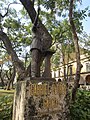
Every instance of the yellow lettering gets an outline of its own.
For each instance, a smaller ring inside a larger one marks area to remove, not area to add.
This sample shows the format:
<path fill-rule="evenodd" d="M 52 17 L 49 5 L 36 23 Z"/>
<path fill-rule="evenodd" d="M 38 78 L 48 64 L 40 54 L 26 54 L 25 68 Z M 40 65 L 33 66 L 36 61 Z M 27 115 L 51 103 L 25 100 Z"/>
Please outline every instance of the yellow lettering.
<path fill-rule="evenodd" d="M 37 91 L 36 86 L 37 88 L 36 84 L 31 84 L 30 87 L 30 95 L 34 95 L 35 96 Z"/>
<path fill-rule="evenodd" d="M 30 95 L 36 96 L 47 95 L 54 94 L 52 95 L 57 95 L 66 94 L 66 88 L 65 84 L 61 83 L 53 83 L 52 86 L 49 86 L 49 84 L 44 84 L 46 83 L 43 84 L 39 84 L 41 85 L 35 84 L 30 84 Z"/>
<path fill-rule="evenodd" d="M 44 99 L 43 100 L 43 108 L 49 109 L 53 108 L 57 108 L 58 106 L 58 99 L 54 98 L 46 98 Z"/>
<path fill-rule="evenodd" d="M 58 94 L 58 84 L 53 84 L 52 87 L 52 94 L 54 94 L 54 95 Z"/>

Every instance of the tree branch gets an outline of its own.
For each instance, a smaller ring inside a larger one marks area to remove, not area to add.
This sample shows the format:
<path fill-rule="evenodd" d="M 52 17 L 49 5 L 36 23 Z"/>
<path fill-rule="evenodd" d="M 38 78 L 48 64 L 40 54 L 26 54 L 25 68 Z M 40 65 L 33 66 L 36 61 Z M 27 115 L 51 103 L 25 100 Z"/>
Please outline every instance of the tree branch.
<path fill-rule="evenodd" d="M 6 15 L 7 16 L 9 8 L 11 4 L 19 4 L 21 3 L 14 2 L 12 3 L 11 3 L 8 5 L 6 13 L 3 15 L 0 13 L 0 15 L 3 19 Z"/>
<path fill-rule="evenodd" d="M 25 74 L 25 70 L 24 66 L 22 62 L 18 57 L 15 51 L 13 50 L 12 45 L 10 41 L 8 36 L 6 35 L 7 34 L 2 31 L 0 31 L 0 40 L 2 40 L 4 44 L 9 55 L 11 56 L 13 64 L 17 70 L 18 74 L 21 80 L 22 79 L 23 79 Z"/>

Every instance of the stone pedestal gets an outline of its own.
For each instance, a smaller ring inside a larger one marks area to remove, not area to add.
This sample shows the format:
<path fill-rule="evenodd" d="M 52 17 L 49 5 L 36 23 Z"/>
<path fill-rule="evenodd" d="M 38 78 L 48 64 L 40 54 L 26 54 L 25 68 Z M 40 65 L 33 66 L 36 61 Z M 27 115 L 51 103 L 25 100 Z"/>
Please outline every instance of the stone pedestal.
<path fill-rule="evenodd" d="M 68 120 L 64 118 L 61 117 L 67 112 L 66 109 L 66 99 L 65 101 L 66 93 L 66 88 L 65 84 L 60 82 L 56 82 L 54 79 L 46 78 L 47 79 L 43 78 L 38 79 L 36 78 L 32 78 L 32 80 L 21 81 L 17 83 L 17 85 L 15 94 L 14 98 L 13 113 L 13 120 Z"/>

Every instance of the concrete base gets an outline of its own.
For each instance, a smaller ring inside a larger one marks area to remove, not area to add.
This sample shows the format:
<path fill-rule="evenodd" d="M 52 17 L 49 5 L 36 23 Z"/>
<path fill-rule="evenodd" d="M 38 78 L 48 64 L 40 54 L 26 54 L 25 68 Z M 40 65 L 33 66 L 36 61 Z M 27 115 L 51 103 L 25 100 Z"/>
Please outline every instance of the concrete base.
<path fill-rule="evenodd" d="M 67 112 L 66 103 L 66 86 L 65 84 L 60 82 L 56 82 L 55 79 L 51 79 L 49 78 L 45 79 L 45 78 L 41 80 L 42 79 L 34 78 L 33 78 L 29 80 L 23 81 L 19 81 L 17 84 L 16 91 L 14 97 L 13 114 L 13 120 L 67 120 L 64 116 L 66 115 L 63 115 Z"/>

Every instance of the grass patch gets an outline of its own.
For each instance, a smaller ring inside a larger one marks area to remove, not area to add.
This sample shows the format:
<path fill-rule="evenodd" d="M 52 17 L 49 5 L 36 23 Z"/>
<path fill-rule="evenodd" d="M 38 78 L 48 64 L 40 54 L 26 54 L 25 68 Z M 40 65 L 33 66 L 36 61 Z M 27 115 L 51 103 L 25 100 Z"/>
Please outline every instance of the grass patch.
<path fill-rule="evenodd" d="M 0 97 L 7 95 L 5 96 L 10 95 L 14 95 L 14 90 L 6 90 L 0 89 Z"/>
<path fill-rule="evenodd" d="M 13 94 L 14 92 L 14 90 L 6 90 L 0 89 L 0 93 L 2 93 Z"/>

